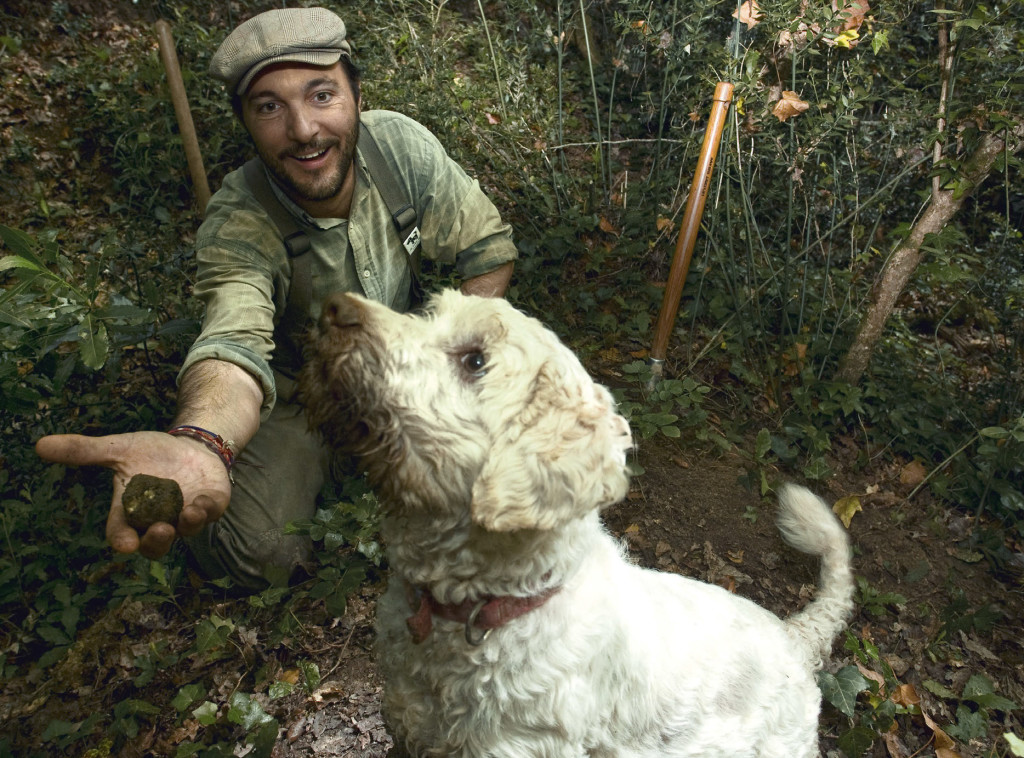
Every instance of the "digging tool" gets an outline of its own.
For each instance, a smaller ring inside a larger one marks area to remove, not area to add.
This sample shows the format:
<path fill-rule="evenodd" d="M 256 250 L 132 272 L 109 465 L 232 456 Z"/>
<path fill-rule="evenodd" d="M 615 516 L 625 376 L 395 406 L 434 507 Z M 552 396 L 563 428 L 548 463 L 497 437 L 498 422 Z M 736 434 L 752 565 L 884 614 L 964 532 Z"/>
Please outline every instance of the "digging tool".
<path fill-rule="evenodd" d="M 732 97 L 733 84 L 719 81 L 714 92 L 712 108 L 682 221 L 655 331 L 650 356 L 653 381 L 662 375 L 668 341 L 674 325 L 706 199 L 722 132 Z"/>
<path fill-rule="evenodd" d="M 211 195 L 195 129 L 184 85 L 172 35 L 170 24 L 164 20 L 158 20 L 154 27 L 158 38 L 161 58 L 166 72 L 172 100 L 200 213 L 204 214 Z"/>

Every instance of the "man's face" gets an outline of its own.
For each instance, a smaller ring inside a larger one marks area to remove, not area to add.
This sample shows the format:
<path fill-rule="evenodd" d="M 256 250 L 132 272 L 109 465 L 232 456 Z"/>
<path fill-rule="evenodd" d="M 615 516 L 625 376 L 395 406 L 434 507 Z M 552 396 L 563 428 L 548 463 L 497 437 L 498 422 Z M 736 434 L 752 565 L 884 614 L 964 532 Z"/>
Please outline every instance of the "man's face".
<path fill-rule="evenodd" d="M 253 140 L 258 153 L 277 181 L 297 204 L 312 215 L 318 217 L 347 215 L 354 176 L 352 168 L 359 128 L 359 104 L 344 68 L 340 63 L 328 68 L 292 63 L 283 63 L 268 67 L 256 77 L 242 98 L 242 120 Z"/>

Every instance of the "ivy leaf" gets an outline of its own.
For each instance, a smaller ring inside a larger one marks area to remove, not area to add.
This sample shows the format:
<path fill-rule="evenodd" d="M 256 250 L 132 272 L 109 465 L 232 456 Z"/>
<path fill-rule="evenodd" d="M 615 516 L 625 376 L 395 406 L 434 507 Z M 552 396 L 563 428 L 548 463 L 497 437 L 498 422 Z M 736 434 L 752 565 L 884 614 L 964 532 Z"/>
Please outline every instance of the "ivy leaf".
<path fill-rule="evenodd" d="M 241 692 L 235 692 L 230 699 L 227 717 L 230 722 L 241 725 L 247 732 L 257 727 L 270 722 L 274 719 L 263 710 L 262 706 L 249 694 Z"/>
<path fill-rule="evenodd" d="M 198 684 L 190 684 L 181 688 L 178 693 L 172 701 L 172 704 L 178 712 L 183 712 L 195 701 L 204 694 L 205 688 Z"/>
<path fill-rule="evenodd" d="M 856 726 L 840 736 L 838 740 L 838 746 L 848 758 L 858 758 L 866 752 L 872 745 L 875 737 L 875 732 L 869 728 L 864 726 Z"/>
<path fill-rule="evenodd" d="M 957 708 L 957 723 L 949 726 L 945 731 L 951 736 L 965 743 L 969 743 L 971 740 L 980 738 L 987 734 L 988 728 L 987 718 L 983 712 L 973 712 L 967 707 L 962 705 Z"/>
<path fill-rule="evenodd" d="M 853 719 L 857 697 L 859 693 L 869 688 L 869 683 L 856 667 L 851 665 L 843 668 L 835 676 L 826 671 L 818 672 L 818 683 L 824 697 L 841 712 Z"/>
<path fill-rule="evenodd" d="M 211 701 L 206 701 L 191 712 L 201 725 L 209 726 L 215 723 L 217 719 L 217 714 L 218 708 L 216 704 Z"/>
<path fill-rule="evenodd" d="M 1017 706 L 1014 702 L 995 693 L 992 682 L 982 674 L 976 674 L 969 679 L 964 688 L 962 699 L 971 701 L 984 708 L 994 708 L 998 710 L 1007 711 L 1015 710 Z"/>

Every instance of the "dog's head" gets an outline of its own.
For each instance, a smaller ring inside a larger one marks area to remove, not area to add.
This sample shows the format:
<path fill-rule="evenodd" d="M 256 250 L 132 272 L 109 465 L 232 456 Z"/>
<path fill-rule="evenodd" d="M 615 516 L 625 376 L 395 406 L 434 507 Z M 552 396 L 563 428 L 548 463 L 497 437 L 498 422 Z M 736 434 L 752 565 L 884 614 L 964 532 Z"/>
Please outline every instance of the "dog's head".
<path fill-rule="evenodd" d="M 332 447 L 359 455 L 383 500 L 406 507 L 469 508 L 474 522 L 488 530 L 548 529 L 620 500 L 627 492 L 626 453 L 632 444 L 627 422 L 617 414 L 610 392 L 593 382 L 571 351 L 538 321 L 518 311 L 503 300 L 465 296 L 450 289 L 435 296 L 422 316 L 397 314 L 386 307 L 351 294 L 336 295 L 327 302 L 313 338 L 299 387 L 310 421 Z"/>

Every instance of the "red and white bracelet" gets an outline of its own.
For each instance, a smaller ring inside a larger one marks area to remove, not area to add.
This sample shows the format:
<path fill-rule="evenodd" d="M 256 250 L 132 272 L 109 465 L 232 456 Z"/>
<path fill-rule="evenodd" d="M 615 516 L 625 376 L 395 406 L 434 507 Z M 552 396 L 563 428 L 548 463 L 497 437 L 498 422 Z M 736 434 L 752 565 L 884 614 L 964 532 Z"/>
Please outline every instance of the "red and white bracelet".
<path fill-rule="evenodd" d="M 182 436 L 191 438 L 202 442 L 205 446 L 218 455 L 226 467 L 230 481 L 234 483 L 232 469 L 235 460 L 234 441 L 224 440 L 221 436 L 200 427 L 189 425 L 179 425 L 166 432 L 173 436 Z"/>

